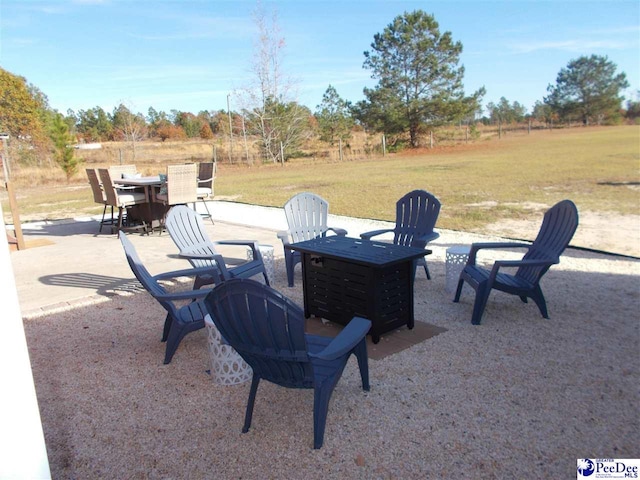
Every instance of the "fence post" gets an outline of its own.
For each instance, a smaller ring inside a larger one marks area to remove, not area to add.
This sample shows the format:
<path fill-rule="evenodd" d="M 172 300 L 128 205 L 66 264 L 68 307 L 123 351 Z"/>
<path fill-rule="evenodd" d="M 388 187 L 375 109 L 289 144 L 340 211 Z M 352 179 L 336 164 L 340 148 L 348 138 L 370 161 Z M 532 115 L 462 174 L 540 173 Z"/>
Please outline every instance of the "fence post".
<path fill-rule="evenodd" d="M 386 137 L 384 133 L 382 136 L 382 147 L 383 157 L 387 156 L 386 155 Z"/>
<path fill-rule="evenodd" d="M 284 149 L 283 144 L 284 143 L 280 142 L 280 146 L 281 162 L 283 167 L 285 162 L 284 153 Z"/>
<path fill-rule="evenodd" d="M 433 147 L 433 131 L 430 131 L 430 149 L 434 148 Z"/>

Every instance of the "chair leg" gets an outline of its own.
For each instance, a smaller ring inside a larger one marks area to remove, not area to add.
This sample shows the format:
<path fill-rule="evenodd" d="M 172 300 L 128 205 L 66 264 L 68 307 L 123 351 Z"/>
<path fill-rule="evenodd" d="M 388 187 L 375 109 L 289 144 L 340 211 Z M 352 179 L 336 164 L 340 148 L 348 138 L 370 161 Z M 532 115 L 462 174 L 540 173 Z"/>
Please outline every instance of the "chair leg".
<path fill-rule="evenodd" d="M 547 319 L 549 318 L 545 299 L 539 284 L 536 289 L 531 296 L 534 301 L 538 307 L 543 318 Z"/>
<path fill-rule="evenodd" d="M 423 264 L 427 279 L 430 280 L 431 280 L 431 278 L 430 273 L 426 262 L 425 260 L 424 266 Z"/>
<path fill-rule="evenodd" d="M 293 253 L 285 250 L 285 259 L 287 275 L 288 284 L 289 288 L 294 286 L 294 268 L 295 266 Z"/>
<path fill-rule="evenodd" d="M 166 342 L 168 337 L 172 322 L 172 319 L 171 314 L 168 313 L 165 320 L 162 339 L 162 342 Z"/>
<path fill-rule="evenodd" d="M 105 203 L 103 210 L 102 218 L 100 224 L 99 233 L 101 233 L 103 226 L 105 222 L 105 216 L 107 208 L 107 204 Z M 113 208 L 112 206 L 111 208 Z"/>
<path fill-rule="evenodd" d="M 211 214 L 208 208 L 208 206 L 206 201 L 203 197 L 202 199 L 200 199 L 204 205 L 206 212 L 207 210 L 207 215 L 213 225 L 215 225 L 215 223 Z M 195 209 L 195 203 L 194 205 L 194 211 Z"/>
<path fill-rule="evenodd" d="M 366 339 L 364 339 L 354 348 L 354 353 L 356 356 L 358 363 L 362 382 L 362 386 L 363 390 L 368 391 L 370 390 L 369 378 L 368 363 L 367 351 L 366 346 Z"/>
<path fill-rule="evenodd" d="M 252 382 L 248 401 L 245 416 L 245 422 L 241 433 L 247 433 L 251 425 L 252 417 L 257 391 L 259 385 L 260 379 L 254 371 L 252 378 Z"/>
<path fill-rule="evenodd" d="M 477 287 L 472 316 L 472 325 L 479 325 L 490 293 L 491 289 L 487 282 L 481 282 Z"/>
<path fill-rule="evenodd" d="M 460 297 L 464 282 L 464 278 L 460 278 L 457 287 L 453 302 L 458 303 L 460 298 Z"/>

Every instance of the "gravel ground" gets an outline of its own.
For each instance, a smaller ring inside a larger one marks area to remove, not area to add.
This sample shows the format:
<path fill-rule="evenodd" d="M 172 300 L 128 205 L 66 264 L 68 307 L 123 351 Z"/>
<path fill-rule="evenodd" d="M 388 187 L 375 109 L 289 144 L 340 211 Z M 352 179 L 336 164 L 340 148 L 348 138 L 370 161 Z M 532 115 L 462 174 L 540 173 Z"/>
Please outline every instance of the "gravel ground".
<path fill-rule="evenodd" d="M 362 392 L 356 361 L 351 359 L 331 399 L 323 449 L 313 450 L 312 391 L 285 389 L 263 382 L 258 393 L 251 431 L 241 434 L 249 384 L 221 387 L 209 378 L 205 329 L 186 336 L 170 365 L 163 365 L 164 345 L 159 341 L 164 317 L 162 307 L 145 293 L 120 292 L 103 301 L 24 320 L 53 478 L 127 478 L 298 479 L 529 478 L 575 478 L 577 458 L 640 458 L 639 266 L 639 260 L 570 249 L 542 281 L 551 319 L 542 319 L 534 303 L 522 304 L 518 298 L 497 292 L 491 295 L 481 326 L 470 325 L 473 295 L 467 291 L 458 305 L 445 290 L 445 245 L 468 243 L 478 238 L 446 231 L 429 259 L 432 281 L 419 272 L 415 287 L 416 320 L 447 328 L 446 332 L 381 360 L 370 360 L 371 391 Z M 275 288 L 302 304 L 299 269 L 295 288 L 287 288 L 283 262 L 277 259 Z"/>

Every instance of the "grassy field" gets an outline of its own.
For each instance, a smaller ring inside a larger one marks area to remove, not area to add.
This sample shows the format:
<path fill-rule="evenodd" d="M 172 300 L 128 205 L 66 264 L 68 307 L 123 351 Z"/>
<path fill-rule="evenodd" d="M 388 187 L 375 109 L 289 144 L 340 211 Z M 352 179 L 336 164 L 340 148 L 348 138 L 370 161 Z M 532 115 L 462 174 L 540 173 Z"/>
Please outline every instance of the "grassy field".
<path fill-rule="evenodd" d="M 282 206 L 294 193 L 312 191 L 329 200 L 331 213 L 392 221 L 395 215 L 395 201 L 411 189 L 425 189 L 436 195 L 443 204 L 438 226 L 442 228 L 481 232 L 483 226 L 501 219 L 518 219 L 531 216 L 531 205 L 549 206 L 564 198 L 572 199 L 581 211 L 626 214 L 640 214 L 640 127 L 635 126 L 578 128 L 548 131 L 535 131 L 531 134 L 509 135 L 500 139 L 483 140 L 467 145 L 409 152 L 364 160 L 337 161 L 319 160 L 293 160 L 284 165 L 236 166 L 220 162 L 215 187 L 216 198 L 269 206 Z M 59 171 L 22 169 L 13 179 L 18 195 L 21 220 L 55 219 L 102 211 L 94 202 L 83 171 L 68 185 Z M 157 174 L 169 160 L 137 163 L 139 170 L 147 174 Z M 11 222 L 5 189 L 1 197 L 6 222 Z"/>

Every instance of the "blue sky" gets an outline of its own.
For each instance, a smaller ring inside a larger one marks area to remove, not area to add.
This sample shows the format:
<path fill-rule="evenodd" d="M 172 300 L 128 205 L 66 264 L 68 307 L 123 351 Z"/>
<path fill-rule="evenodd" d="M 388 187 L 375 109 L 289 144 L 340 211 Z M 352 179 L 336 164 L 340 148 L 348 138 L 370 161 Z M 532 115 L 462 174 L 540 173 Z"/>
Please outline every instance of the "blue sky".
<path fill-rule="evenodd" d="M 146 115 L 149 107 L 169 112 L 173 109 L 191 112 L 226 109 L 229 93 L 232 109 L 239 108 L 234 92 L 248 84 L 257 29 L 252 14 L 257 4 L 255 0 L 49 0 L 0 0 L 0 66 L 34 84 L 47 95 L 51 106 L 61 112 L 101 107 L 110 113 L 121 102 Z M 434 15 L 442 32 L 450 31 L 454 40 L 464 44 L 460 62 L 465 68 L 464 84 L 467 95 L 484 86 L 487 92 L 482 103 L 496 102 L 502 97 L 522 103 L 528 110 L 546 94 L 547 84 L 554 84 L 559 70 L 581 55 L 605 55 L 626 73 L 630 86 L 625 96 L 634 98 L 640 87 L 640 1 L 539 0 L 447 1 L 345 0 L 340 1 L 264 0 L 266 10 L 276 9 L 281 34 L 285 38 L 284 69 L 297 86 L 299 101 L 314 112 L 329 84 L 335 87 L 342 98 L 355 102 L 363 98 L 362 89 L 376 85 L 363 67 L 364 51 L 369 50 L 375 34 L 380 33 L 398 14 L 419 9 Z"/>

